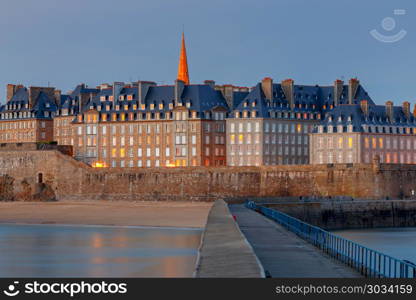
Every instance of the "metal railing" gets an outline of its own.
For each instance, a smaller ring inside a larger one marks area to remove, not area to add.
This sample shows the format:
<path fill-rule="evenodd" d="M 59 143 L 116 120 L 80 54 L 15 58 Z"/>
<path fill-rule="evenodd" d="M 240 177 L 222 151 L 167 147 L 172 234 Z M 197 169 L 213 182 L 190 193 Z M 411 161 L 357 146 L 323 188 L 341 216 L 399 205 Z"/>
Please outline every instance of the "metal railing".
<path fill-rule="evenodd" d="M 257 204 L 252 201 L 246 201 L 245 206 L 261 213 L 267 217 L 275 221 L 331 256 L 358 271 L 363 275 L 367 277 L 404 278 L 416 278 L 416 265 L 404 261 L 382 253 L 326 231 L 316 226 L 311 225 L 281 212 Z"/>

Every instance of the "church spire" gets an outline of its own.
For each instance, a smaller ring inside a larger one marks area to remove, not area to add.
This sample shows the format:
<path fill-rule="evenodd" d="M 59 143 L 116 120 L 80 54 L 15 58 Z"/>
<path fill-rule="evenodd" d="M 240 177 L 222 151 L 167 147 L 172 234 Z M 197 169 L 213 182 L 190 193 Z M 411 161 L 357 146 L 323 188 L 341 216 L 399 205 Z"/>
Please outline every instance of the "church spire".
<path fill-rule="evenodd" d="M 179 63 L 178 67 L 178 71 L 177 80 L 181 80 L 182 81 L 187 85 L 189 85 L 189 77 L 187 59 L 185 43 L 185 39 L 183 31 L 182 33 L 182 42 L 181 46 Z"/>

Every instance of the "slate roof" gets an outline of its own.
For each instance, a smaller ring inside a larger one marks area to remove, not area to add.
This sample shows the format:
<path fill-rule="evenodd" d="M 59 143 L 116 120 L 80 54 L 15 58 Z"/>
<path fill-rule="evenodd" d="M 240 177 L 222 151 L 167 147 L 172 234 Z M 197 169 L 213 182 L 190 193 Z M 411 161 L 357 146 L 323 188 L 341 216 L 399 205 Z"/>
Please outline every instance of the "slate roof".
<path fill-rule="evenodd" d="M 36 99 L 32 108 L 29 108 L 29 93 L 27 88 L 23 87 L 16 91 L 15 95 L 5 104 L 1 106 L 1 112 L 8 113 L 30 112 L 31 114 L 24 118 L 29 118 L 50 119 L 57 109 L 55 99 L 51 98 L 45 93 L 41 91 Z M 48 116 L 45 115 L 45 112 L 49 112 Z"/>
<path fill-rule="evenodd" d="M 337 131 L 337 126 L 342 125 L 344 129 L 348 125 L 353 125 L 353 132 L 363 132 L 364 128 L 363 125 L 374 126 L 389 126 L 412 127 L 416 127 L 416 119 L 410 111 L 408 118 L 401 106 L 393 106 L 392 113 L 392 120 L 389 116 L 385 105 L 377 105 L 369 103 L 368 108 L 368 114 L 365 114 L 363 110 L 359 104 L 349 105 L 346 104 L 337 106 L 332 110 L 326 113 L 324 118 L 319 125 L 324 125 L 324 132 L 327 132 L 328 126 L 333 126 L 333 132 Z M 314 131 L 317 132 L 317 127 Z"/>
<path fill-rule="evenodd" d="M 98 94 L 90 99 L 84 107 L 84 111 L 91 109 L 91 107 L 95 109 L 101 104 L 101 112 L 125 112 L 125 105 L 129 106 L 128 107 L 127 111 L 133 111 L 133 105 L 136 105 L 138 111 L 143 113 L 148 112 L 166 112 L 170 110 L 168 105 L 174 103 L 175 95 L 175 88 L 172 84 L 171 86 L 150 86 L 141 103 L 146 105 L 144 111 L 139 107 L 138 98 L 138 87 L 123 87 L 118 95 L 124 96 L 124 100 L 117 99 L 109 100 L 109 96 L 113 96 L 113 88 L 104 89 L 98 92 Z M 184 106 L 188 103 L 187 107 L 192 111 L 201 112 L 205 112 L 217 107 L 223 107 L 228 110 L 228 106 L 221 92 L 214 90 L 211 86 L 202 84 L 185 85 L 180 96 L 181 101 Z M 133 100 L 127 100 L 127 95 L 133 95 Z M 154 109 L 150 109 L 150 104 L 154 104 Z M 105 100 L 101 100 L 101 96 L 106 96 Z M 159 104 L 163 104 L 163 108 L 159 108 Z M 115 110 L 117 105 L 119 105 L 119 110 Z M 107 106 L 109 106 L 110 110 L 107 110 Z"/>
<path fill-rule="evenodd" d="M 321 86 L 317 85 L 313 86 L 309 85 L 293 85 L 293 95 L 294 107 L 292 110 L 289 106 L 289 100 L 287 99 L 280 83 L 273 84 L 273 99 L 268 100 L 264 94 L 260 83 L 258 83 L 240 102 L 235 108 L 234 111 L 257 111 L 256 117 L 265 118 L 271 117 L 271 112 L 283 111 L 294 112 L 322 112 L 329 111 L 334 104 L 334 86 Z M 367 100 L 370 104 L 374 104 L 372 99 L 361 85 L 359 85 L 352 103 L 358 103 L 363 99 Z M 341 96 L 338 102 L 340 104 L 348 104 L 348 85 L 343 85 L 342 88 Z M 231 113 L 231 117 L 235 116 Z M 254 102 L 256 105 L 252 106 Z"/>

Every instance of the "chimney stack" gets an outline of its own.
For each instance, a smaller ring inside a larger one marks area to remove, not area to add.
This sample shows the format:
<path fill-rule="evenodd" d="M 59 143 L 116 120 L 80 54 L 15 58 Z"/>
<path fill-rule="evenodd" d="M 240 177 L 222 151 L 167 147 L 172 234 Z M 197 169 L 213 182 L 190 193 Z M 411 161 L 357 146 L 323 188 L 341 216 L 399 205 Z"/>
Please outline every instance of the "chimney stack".
<path fill-rule="evenodd" d="M 348 93 L 348 104 L 354 104 L 353 99 L 355 99 L 356 95 L 356 93 L 358 89 L 360 83 L 358 79 L 356 78 L 352 78 L 349 80 Z"/>
<path fill-rule="evenodd" d="M 56 104 L 59 106 L 61 105 L 61 94 L 62 94 L 61 90 L 58 90 L 58 89 L 54 91 L 54 96 Z"/>
<path fill-rule="evenodd" d="M 392 101 L 388 101 L 385 103 L 386 107 L 386 114 L 389 119 L 390 122 L 393 122 L 393 103 Z"/>
<path fill-rule="evenodd" d="M 40 93 L 42 92 L 46 94 L 50 99 L 55 99 L 55 88 L 53 87 L 36 87 L 30 86 L 32 87 L 29 87 L 28 95 L 29 99 L 29 107 L 32 108 L 34 107 L 38 98 Z"/>
<path fill-rule="evenodd" d="M 264 94 L 266 99 L 268 100 L 272 100 L 273 98 L 273 79 L 269 77 L 265 77 L 262 81 L 261 84 L 262 90 Z"/>
<path fill-rule="evenodd" d="M 408 120 L 410 117 L 410 103 L 408 101 L 404 101 L 402 105 L 403 112 Z"/>
<path fill-rule="evenodd" d="M 215 81 L 213 80 L 205 80 L 204 83 L 205 85 L 209 85 L 211 88 L 215 89 Z"/>
<path fill-rule="evenodd" d="M 183 92 L 185 86 L 185 82 L 181 80 L 177 79 L 176 81 L 175 79 L 175 87 L 174 91 L 175 95 L 175 105 L 179 105 L 177 104 L 181 102 L 182 91 Z"/>
<path fill-rule="evenodd" d="M 281 82 L 281 86 L 286 98 L 288 101 L 290 109 L 294 109 L 295 104 L 294 101 L 294 83 L 293 79 L 286 79 Z"/>
<path fill-rule="evenodd" d="M 7 96 L 6 95 L 7 99 L 6 97 L 7 102 L 11 100 L 11 99 L 15 94 L 19 88 L 19 86 L 12 84 L 7 84 L 6 92 Z"/>
<path fill-rule="evenodd" d="M 368 116 L 368 108 L 369 110 L 368 101 L 366 100 L 361 100 L 360 102 L 360 106 L 363 113 L 367 118 Z"/>
<path fill-rule="evenodd" d="M 144 103 L 145 98 L 150 87 L 155 86 L 156 86 L 156 84 L 155 82 L 147 81 L 139 81 L 137 82 L 138 88 L 138 98 L 139 106 Z"/>
<path fill-rule="evenodd" d="M 340 100 L 343 90 L 344 81 L 338 79 L 334 81 L 334 89 L 333 93 L 334 105 L 335 106 L 339 105 Z"/>

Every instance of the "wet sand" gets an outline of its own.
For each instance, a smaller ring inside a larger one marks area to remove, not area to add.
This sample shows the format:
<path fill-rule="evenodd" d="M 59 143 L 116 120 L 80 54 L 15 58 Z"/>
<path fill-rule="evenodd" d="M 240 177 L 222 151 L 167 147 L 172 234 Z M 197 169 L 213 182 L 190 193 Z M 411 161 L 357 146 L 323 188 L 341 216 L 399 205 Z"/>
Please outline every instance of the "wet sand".
<path fill-rule="evenodd" d="M 203 228 L 206 223 L 208 213 L 213 203 L 197 202 L 137 202 L 115 201 L 110 202 L 98 201 L 82 201 L 77 202 L 73 201 L 63 201 L 61 202 L 0 202 L 0 223 L 46 224 L 66 224 L 91 225 L 145 226 L 166 227 L 182 227 Z"/>

